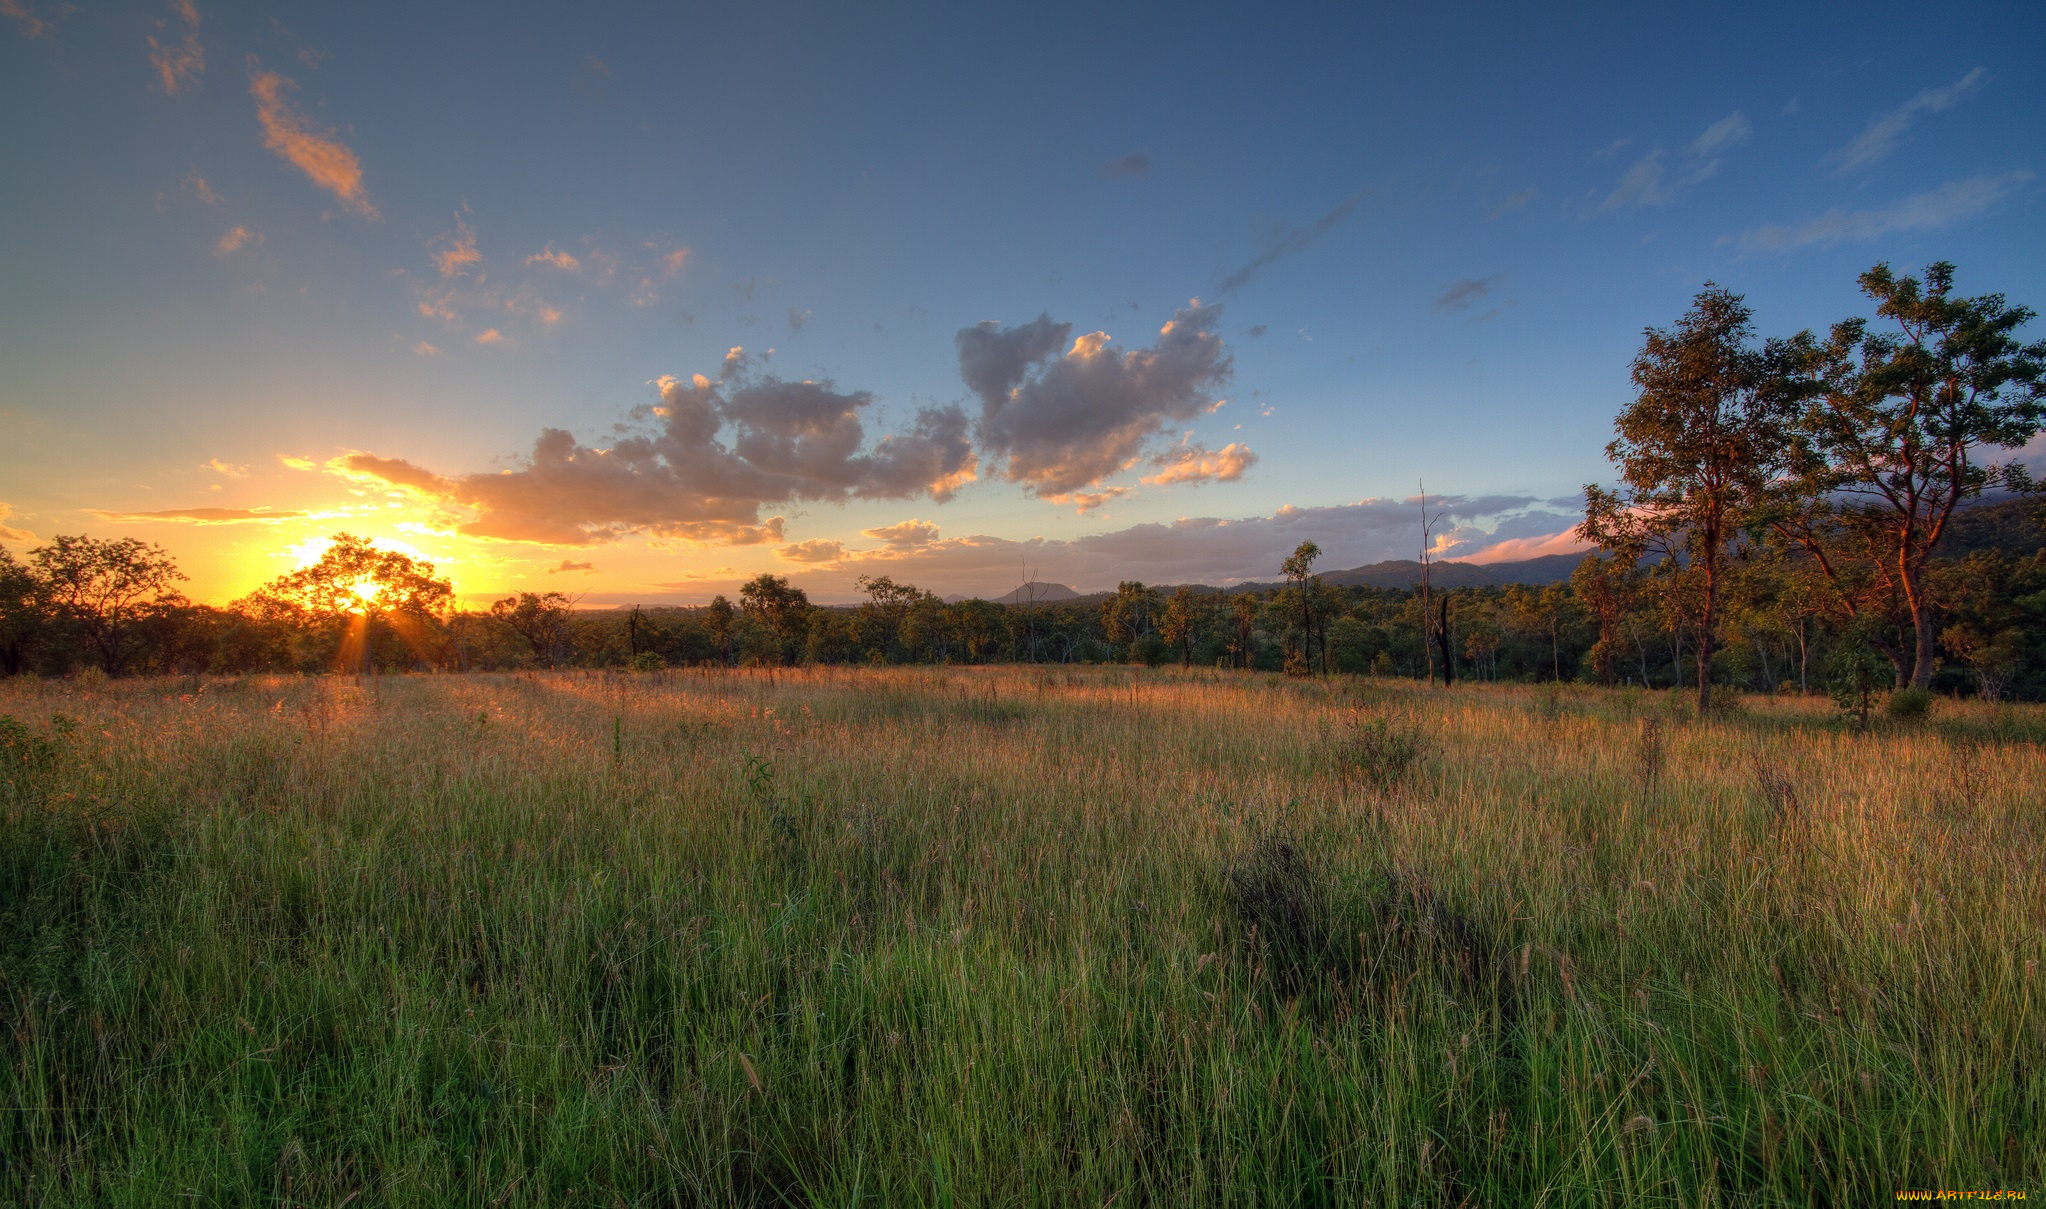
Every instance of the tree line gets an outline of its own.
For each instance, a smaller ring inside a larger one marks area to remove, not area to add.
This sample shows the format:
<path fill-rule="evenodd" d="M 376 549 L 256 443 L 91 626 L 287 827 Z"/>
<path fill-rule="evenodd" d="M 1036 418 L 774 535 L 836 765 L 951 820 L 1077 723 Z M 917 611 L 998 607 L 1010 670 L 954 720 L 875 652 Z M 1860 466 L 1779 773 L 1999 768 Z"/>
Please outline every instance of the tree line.
<path fill-rule="evenodd" d="M 820 607 L 783 577 L 763 574 L 706 606 L 584 610 L 560 592 L 515 592 L 484 610 L 463 609 L 430 563 L 338 533 L 320 560 L 222 608 L 193 603 L 176 591 L 184 577 L 166 550 L 140 540 L 60 536 L 18 558 L 0 546 L 0 672 L 57 675 L 88 667 L 103 675 L 831 664 L 1108 662 L 1481 680 L 1566 680 L 1692 689 L 1706 708 L 1714 685 L 1750 691 L 1822 691 L 1845 683 L 2046 700 L 2046 522 L 2026 501 L 2037 487 L 2017 464 L 1984 460 L 1985 452 L 2020 447 L 2041 430 L 2046 342 L 2020 343 L 2016 334 L 2033 313 L 1998 296 L 1954 298 L 1952 265 L 1934 264 L 1919 281 L 1878 266 L 1860 279 L 1886 327 L 1849 319 L 1827 334 L 1759 340 L 1743 299 L 1710 284 L 1673 328 L 1649 328 L 1632 370 L 1637 396 L 1615 421 L 1616 488 L 1588 487 L 1583 536 L 1599 545 L 1563 584 L 1439 590 L 1338 586 L 1313 571 L 1322 551 L 1306 542 L 1280 562 L 1281 585 L 1228 590 L 1124 583 L 1098 602 L 953 602 L 883 575 L 860 578 L 861 604 Z M 1998 486 L 2016 494 L 2012 501 L 1969 507 Z"/>

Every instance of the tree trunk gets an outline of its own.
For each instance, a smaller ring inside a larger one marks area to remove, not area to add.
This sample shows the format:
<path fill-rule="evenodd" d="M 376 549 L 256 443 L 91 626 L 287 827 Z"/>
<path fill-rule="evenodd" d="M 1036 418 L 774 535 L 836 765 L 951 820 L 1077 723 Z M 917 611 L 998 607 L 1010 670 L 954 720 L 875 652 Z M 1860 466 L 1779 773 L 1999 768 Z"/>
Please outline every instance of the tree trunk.
<path fill-rule="evenodd" d="M 1713 629 L 1715 618 L 1715 583 L 1708 567 L 1706 594 L 1701 624 L 1701 632 L 1697 650 L 1698 684 L 1698 710 L 1702 716 L 1709 708 L 1711 686 L 1710 677 L 1711 660 L 1713 652 Z"/>
<path fill-rule="evenodd" d="M 1807 619 L 1801 616 L 1798 620 L 1799 668 L 1799 685 L 1801 694 L 1808 694 L 1808 648 L 1806 632 Z"/>
<path fill-rule="evenodd" d="M 1449 687 L 1453 681 L 1453 660 L 1451 654 L 1451 641 L 1448 616 L 1448 596 L 1444 595 L 1440 604 L 1440 617 L 1436 632 L 1436 638 L 1439 645 L 1443 664 L 1443 682 L 1445 687 Z"/>
<path fill-rule="evenodd" d="M 1935 649 L 1930 604 L 1925 598 L 1916 572 L 1911 569 L 1907 560 L 1900 560 L 1901 579 L 1912 617 L 1915 650 L 1908 686 L 1915 688 L 1928 688 L 1933 671 Z"/>

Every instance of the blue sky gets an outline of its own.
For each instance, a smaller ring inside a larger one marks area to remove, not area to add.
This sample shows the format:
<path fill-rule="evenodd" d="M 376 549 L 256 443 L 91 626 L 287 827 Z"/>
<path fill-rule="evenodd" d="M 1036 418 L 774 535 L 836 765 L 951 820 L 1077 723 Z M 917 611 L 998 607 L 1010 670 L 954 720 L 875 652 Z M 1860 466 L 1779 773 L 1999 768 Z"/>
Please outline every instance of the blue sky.
<path fill-rule="evenodd" d="M 698 600 L 766 570 L 841 600 L 857 574 L 888 573 L 942 591 L 1003 592 L 1029 569 L 1075 586 L 1269 577 L 1299 539 L 1320 541 L 1330 567 L 1416 554 L 1415 481 L 1448 500 L 1452 556 L 1501 557 L 1563 548 L 1572 501 L 1596 478 L 1643 326 L 1673 322 L 1708 279 L 1745 294 L 1767 334 L 1867 313 L 1853 280 L 1872 263 L 1956 262 L 1961 290 L 2046 305 L 2041 213 L 2046 11 L 2035 5 L 1577 9 L 1366 7 L 735 6 L 574 12 L 515 5 L 293 9 L 0 0 L 0 425 L 0 530 L 18 547 L 63 531 L 142 535 L 179 555 L 198 598 L 226 600 L 316 554 L 321 536 L 345 528 L 433 558 L 473 600 L 522 586 L 570 591 L 590 602 Z"/>

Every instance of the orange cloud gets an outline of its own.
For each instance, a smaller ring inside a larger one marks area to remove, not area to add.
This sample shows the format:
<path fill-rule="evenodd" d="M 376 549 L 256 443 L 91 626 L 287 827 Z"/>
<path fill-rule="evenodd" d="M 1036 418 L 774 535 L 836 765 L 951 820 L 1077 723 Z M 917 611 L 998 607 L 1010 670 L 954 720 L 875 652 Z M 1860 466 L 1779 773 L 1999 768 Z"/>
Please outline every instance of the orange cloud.
<path fill-rule="evenodd" d="M 13 514 L 12 506 L 0 500 L 0 541 L 23 543 L 37 541 L 36 535 L 28 531 L 8 526 L 4 521 Z"/>
<path fill-rule="evenodd" d="M 196 508 L 138 512 L 123 512 L 95 509 L 86 510 L 94 515 L 110 521 L 165 521 L 201 524 L 272 523 L 311 516 L 304 511 L 202 507 Z"/>
<path fill-rule="evenodd" d="M 296 88 L 295 82 L 274 72 L 255 71 L 252 57 L 251 93 L 257 103 L 258 116 L 265 132 L 265 146 L 302 172 L 313 184 L 334 194 L 347 208 L 368 219 L 381 217 L 364 192 L 361 165 L 356 153 L 339 141 L 333 132 L 320 132 L 310 127 L 307 118 L 289 105 L 287 93 Z"/>
<path fill-rule="evenodd" d="M 51 30 L 49 24 L 36 15 L 33 5 L 25 0 L 0 0 L 0 15 L 13 20 L 17 23 L 23 36 L 30 39 L 38 38 Z"/>
<path fill-rule="evenodd" d="M 1586 541 L 1572 528 L 1556 533 L 1531 537 L 1507 539 L 1470 554 L 1458 553 L 1455 557 L 1460 561 L 1482 564 L 1523 560 L 1550 555 L 1586 552 L 1594 548 L 1593 543 Z"/>
<path fill-rule="evenodd" d="M 170 11 L 183 25 L 182 36 L 174 43 L 168 40 L 168 22 L 158 22 L 159 29 L 166 31 L 166 40 L 161 42 L 153 34 L 147 39 L 151 48 L 151 62 L 159 74 L 166 94 L 174 97 L 185 85 L 197 82 L 204 69 L 204 49 L 198 35 L 200 16 L 193 0 L 172 0 Z"/>
<path fill-rule="evenodd" d="M 663 257 L 661 263 L 665 275 L 672 277 L 680 272 L 685 266 L 689 253 L 689 249 L 681 248 L 670 252 Z"/>
<path fill-rule="evenodd" d="M 483 259 L 477 247 L 475 233 L 459 212 L 456 216 L 458 230 L 455 236 L 442 236 L 450 245 L 432 256 L 438 270 L 443 277 L 469 276 L 483 265 Z"/>
<path fill-rule="evenodd" d="M 415 354 L 421 356 L 440 356 L 440 350 L 434 345 L 425 341 L 420 341 L 414 348 Z"/>
<path fill-rule="evenodd" d="M 234 478 L 247 478 L 250 466 L 226 463 L 217 458 L 212 458 L 202 469 L 209 469 L 224 476 Z"/>
<path fill-rule="evenodd" d="M 1244 471 L 1259 460 L 1257 455 L 1241 443 L 1231 443 L 1219 451 L 1211 452 L 1197 445 L 1173 450 L 1153 458 L 1151 463 L 1162 468 L 1158 473 L 1141 479 L 1142 484 L 1167 485 L 1180 482 L 1235 481 L 1241 478 Z"/>
<path fill-rule="evenodd" d="M 890 548 L 907 549 L 927 544 L 938 539 L 940 530 L 936 523 L 915 519 L 910 519 L 893 525 L 863 530 L 861 535 L 886 543 Z"/>
<path fill-rule="evenodd" d="M 477 343 L 487 345 L 505 343 L 509 340 L 497 328 L 489 328 L 475 337 Z"/>
<path fill-rule="evenodd" d="M 216 252 L 221 255 L 228 255 L 252 243 L 260 244 L 263 240 L 263 235 L 239 224 L 220 238 L 216 244 Z"/>
<path fill-rule="evenodd" d="M 193 167 L 184 178 L 184 183 L 200 200 L 209 204 L 218 204 L 223 200 L 211 187 L 197 169 Z"/>
<path fill-rule="evenodd" d="M 812 539 L 803 542 L 786 545 L 777 551 L 778 556 L 789 561 L 808 564 L 836 562 L 846 553 L 840 541 L 825 539 Z"/>
<path fill-rule="evenodd" d="M 448 497 L 455 487 L 450 481 L 426 469 L 399 458 L 389 458 L 361 452 L 352 452 L 332 458 L 324 468 L 332 474 L 358 482 L 379 482 L 410 489 L 435 497 Z M 294 468 L 311 469 L 312 465 L 297 459 L 286 459 Z"/>
<path fill-rule="evenodd" d="M 529 255 L 524 262 L 529 266 L 544 265 L 566 272 L 577 272 L 582 264 L 571 254 L 555 249 L 551 243 L 540 253 Z"/>
<path fill-rule="evenodd" d="M 1114 499 L 1132 493 L 1132 487 L 1110 486 L 1097 491 L 1078 491 L 1039 495 L 1045 501 L 1056 504 L 1071 504 L 1082 515 L 1100 508 Z"/>

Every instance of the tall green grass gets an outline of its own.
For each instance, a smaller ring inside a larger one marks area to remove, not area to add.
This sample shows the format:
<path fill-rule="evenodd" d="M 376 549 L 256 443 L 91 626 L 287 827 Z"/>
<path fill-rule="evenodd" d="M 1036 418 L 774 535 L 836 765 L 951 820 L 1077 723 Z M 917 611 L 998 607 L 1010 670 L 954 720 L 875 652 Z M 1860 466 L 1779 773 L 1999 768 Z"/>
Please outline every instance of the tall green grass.
<path fill-rule="evenodd" d="M 1854 733 L 1818 704 L 1771 700 L 1698 722 L 1661 696 L 1199 673 L 1017 669 L 436 677 L 0 684 L 0 900 L 0 1202 L 30 1204 L 591 1205 L 1808 1205 L 1890 1199 L 1897 1188 L 2046 1188 L 2046 1030 L 2035 1002 L 2046 921 L 2046 768 L 2039 713 L 1943 703 L 1931 719 Z"/>

